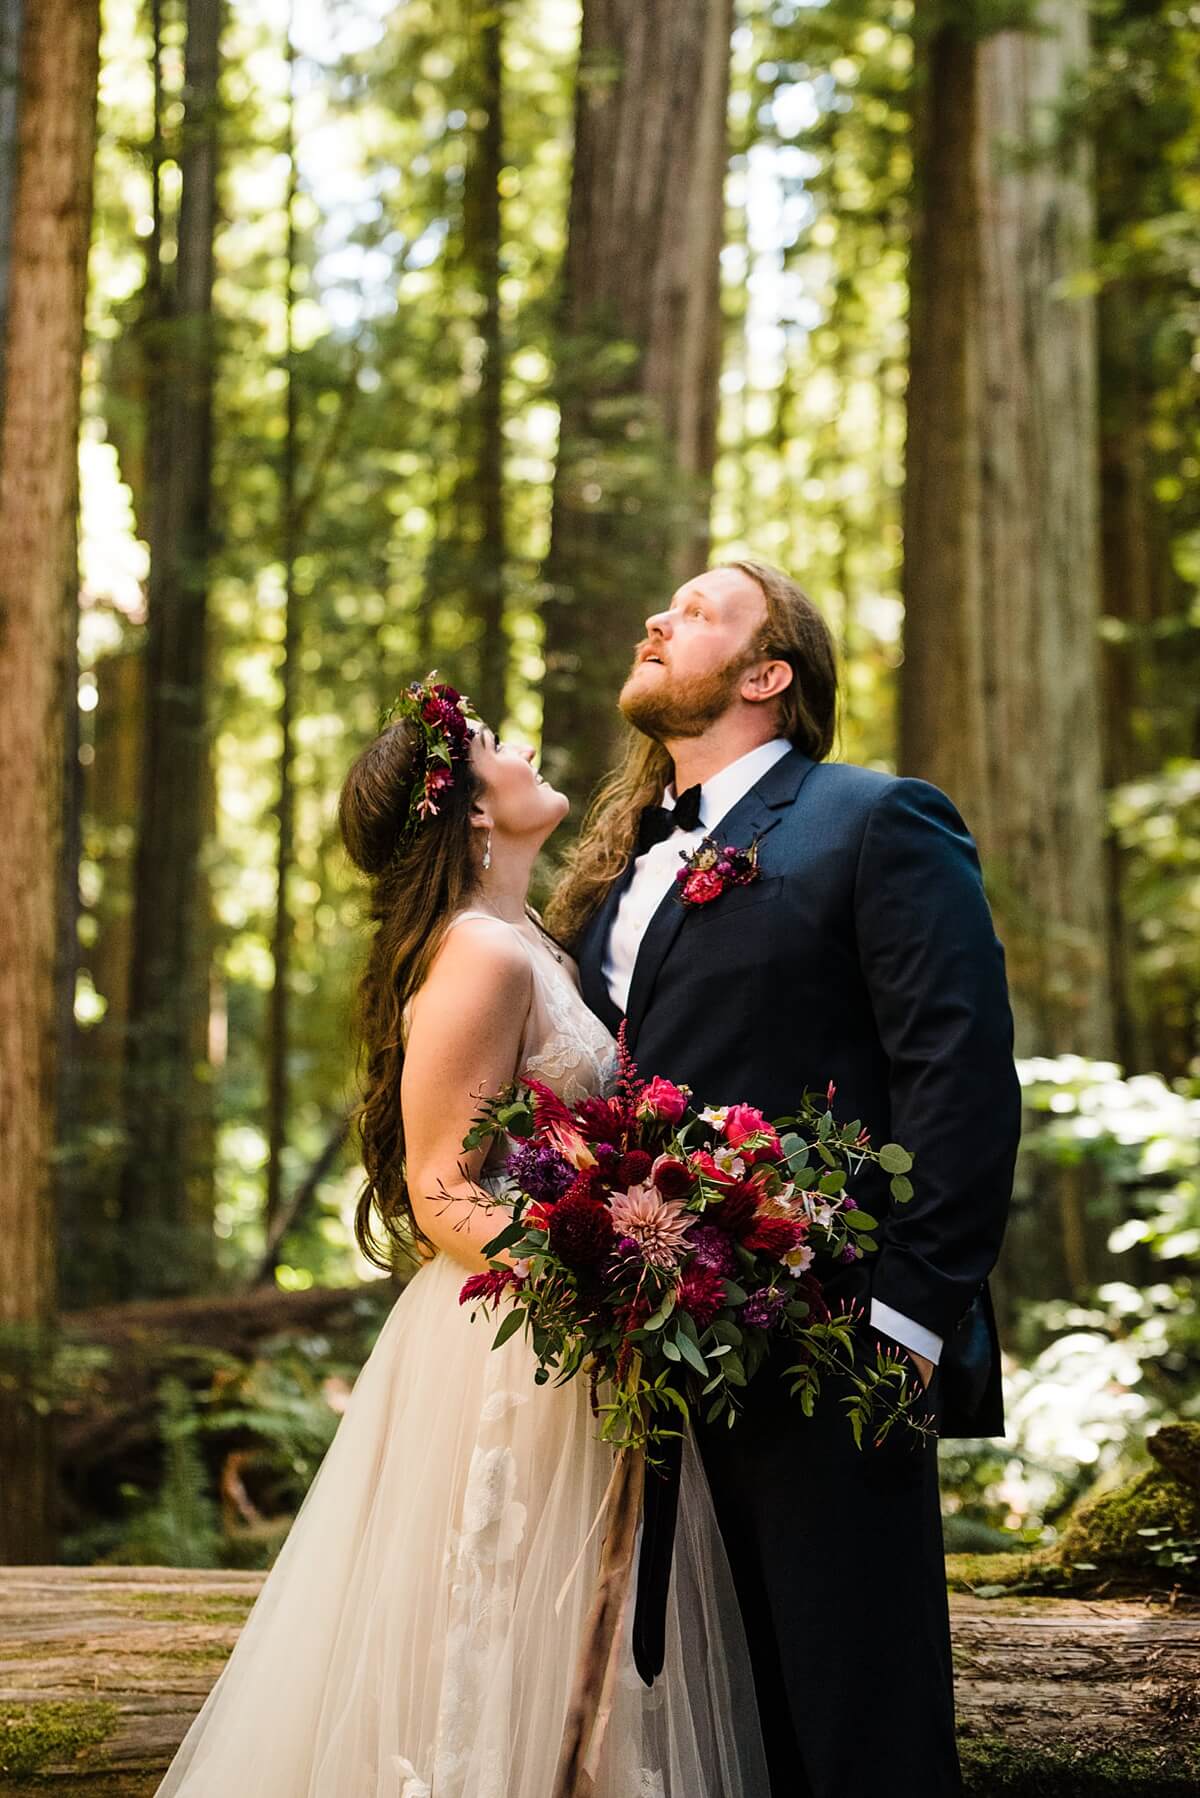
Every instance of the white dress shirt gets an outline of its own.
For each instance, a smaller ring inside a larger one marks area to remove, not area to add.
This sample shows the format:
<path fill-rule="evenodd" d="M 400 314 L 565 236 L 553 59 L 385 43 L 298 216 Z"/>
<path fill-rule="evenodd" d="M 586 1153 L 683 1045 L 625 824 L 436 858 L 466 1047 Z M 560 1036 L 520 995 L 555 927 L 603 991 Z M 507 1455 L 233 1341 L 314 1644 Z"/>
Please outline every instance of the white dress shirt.
<path fill-rule="evenodd" d="M 623 1014 L 626 1009 L 635 963 L 647 926 L 674 883 L 683 856 L 698 848 L 705 837 L 793 746 L 786 738 L 774 738 L 735 760 L 701 785 L 698 827 L 689 831 L 678 829 L 635 859 L 633 876 L 620 900 L 605 945 L 603 976 L 613 1003 Z M 873 1327 L 936 1364 L 940 1355 L 943 1338 L 873 1297 L 869 1319 Z M 668 784 L 662 801 L 669 809 L 676 803 L 675 789 Z M 708 1096 L 711 1103 L 725 1103 L 724 1098 Z"/>

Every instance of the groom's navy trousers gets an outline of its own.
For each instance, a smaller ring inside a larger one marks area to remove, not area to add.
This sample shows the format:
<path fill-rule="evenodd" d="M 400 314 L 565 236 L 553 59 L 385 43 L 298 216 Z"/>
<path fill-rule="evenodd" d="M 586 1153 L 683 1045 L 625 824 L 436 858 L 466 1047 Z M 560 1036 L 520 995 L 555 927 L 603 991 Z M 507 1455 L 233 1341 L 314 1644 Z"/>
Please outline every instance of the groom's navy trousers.
<path fill-rule="evenodd" d="M 894 1204 L 886 1175 L 869 1163 L 853 1184 L 858 1203 L 883 1220 L 879 1254 L 824 1273 L 830 1299 L 860 1302 L 863 1350 L 883 1340 L 868 1325 L 871 1294 L 945 1339 L 927 1400 L 941 1435 L 1002 1434 L 999 1353 L 986 1281 L 1002 1243 L 1020 1128 L 1020 1100 L 1002 947 L 993 930 L 974 843 L 951 800 L 932 784 L 840 763 L 817 763 L 797 748 L 778 762 L 712 831 L 721 844 L 759 843 L 759 879 L 698 908 L 667 895 L 642 940 L 628 997 L 627 1037 L 642 1073 L 688 1083 L 699 1104 L 752 1103 L 770 1117 L 791 1114 L 802 1091 L 834 1085 L 837 1120 L 861 1119 L 874 1144 L 897 1140 L 914 1155 L 912 1201 Z M 737 1425 L 696 1426 L 744 1617 L 775 1798 L 945 1798 L 960 1792 L 936 1451 L 896 1428 L 880 1447 L 855 1448 L 836 1386 L 828 1383 L 814 1418 L 805 1420 L 782 1375 L 796 1354 L 783 1345 L 747 1392 Z M 648 1473 L 633 1639 L 643 1675 L 659 1666 L 674 1520 L 674 1482 Z M 577 946 L 585 998 L 615 1031 L 621 1021 L 602 977 L 605 942 L 632 864 L 588 923 Z"/>

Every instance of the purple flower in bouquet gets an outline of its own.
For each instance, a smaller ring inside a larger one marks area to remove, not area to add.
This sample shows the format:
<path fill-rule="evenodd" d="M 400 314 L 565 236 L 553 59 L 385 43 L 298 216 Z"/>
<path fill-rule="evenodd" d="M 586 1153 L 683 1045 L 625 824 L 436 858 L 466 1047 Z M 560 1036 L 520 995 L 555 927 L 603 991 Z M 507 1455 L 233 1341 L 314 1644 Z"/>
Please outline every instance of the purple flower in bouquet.
<path fill-rule="evenodd" d="M 766 1289 L 762 1289 L 751 1294 L 741 1310 L 740 1317 L 746 1324 L 766 1330 L 773 1328 L 783 1313 L 785 1298 L 783 1294 Z"/>
<path fill-rule="evenodd" d="M 523 1192 L 536 1202 L 551 1205 L 562 1196 L 575 1180 L 576 1172 L 564 1156 L 551 1147 L 530 1142 L 519 1143 L 508 1158 L 507 1171 Z"/>
<path fill-rule="evenodd" d="M 689 1238 L 689 1244 L 693 1250 L 696 1263 L 720 1275 L 728 1275 L 733 1271 L 734 1255 L 732 1242 L 727 1234 L 712 1224 L 702 1223 L 694 1226 Z"/>

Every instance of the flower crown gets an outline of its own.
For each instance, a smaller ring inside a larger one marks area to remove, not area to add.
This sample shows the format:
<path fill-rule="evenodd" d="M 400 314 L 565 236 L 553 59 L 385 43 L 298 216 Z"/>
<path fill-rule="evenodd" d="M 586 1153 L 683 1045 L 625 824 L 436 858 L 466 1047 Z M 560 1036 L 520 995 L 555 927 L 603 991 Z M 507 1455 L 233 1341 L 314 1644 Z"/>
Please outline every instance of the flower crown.
<path fill-rule="evenodd" d="M 439 802 L 455 782 L 456 765 L 466 760 L 470 741 L 475 732 L 464 708 L 470 708 L 472 703 L 450 685 L 436 682 L 434 670 L 424 680 L 412 683 L 380 714 L 379 729 L 404 719 L 417 724 L 421 747 L 414 773 L 408 810 L 400 831 L 400 842 L 409 842 L 427 818 L 438 815 Z"/>

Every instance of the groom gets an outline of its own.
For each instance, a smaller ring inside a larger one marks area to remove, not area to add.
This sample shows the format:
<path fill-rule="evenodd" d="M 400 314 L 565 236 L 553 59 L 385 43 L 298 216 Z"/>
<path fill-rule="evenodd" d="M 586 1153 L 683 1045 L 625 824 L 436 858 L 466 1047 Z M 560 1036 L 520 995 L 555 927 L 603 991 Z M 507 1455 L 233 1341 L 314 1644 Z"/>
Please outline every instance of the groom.
<path fill-rule="evenodd" d="M 701 1103 L 749 1102 L 770 1117 L 791 1113 L 802 1091 L 834 1083 L 837 1121 L 860 1118 L 876 1144 L 895 1139 L 914 1155 L 912 1201 L 893 1206 L 886 1175 L 868 1162 L 854 1189 L 860 1205 L 883 1220 L 878 1255 L 822 1272 L 830 1300 L 860 1304 L 858 1359 L 882 1346 L 907 1357 L 941 1435 L 1002 1434 L 999 1352 L 987 1281 L 1003 1235 L 1021 1121 L 1003 951 L 994 933 L 973 840 L 951 800 L 932 784 L 830 760 L 837 696 L 834 649 L 820 613 L 786 574 L 754 561 L 716 567 L 684 584 L 647 625 L 619 705 L 636 732 L 627 761 L 598 797 L 554 906 L 555 927 L 576 944 L 585 998 L 614 1031 L 625 1018 L 630 1047 L 643 1071 L 687 1083 Z M 784 1343 L 750 1386 L 738 1424 L 696 1428 L 747 1631 L 774 1798 L 947 1798 L 960 1792 L 935 1442 L 895 1428 L 880 1447 L 855 1448 L 836 1382 L 828 1380 L 813 1419 L 805 1420 L 780 1374 L 796 1357 Z M 634 1652 L 645 1680 L 660 1671 L 678 1478 L 648 1474 L 634 1625 Z M 758 844 L 759 878 L 698 906 L 681 903 L 674 875 L 708 833 L 722 846 Z"/>

